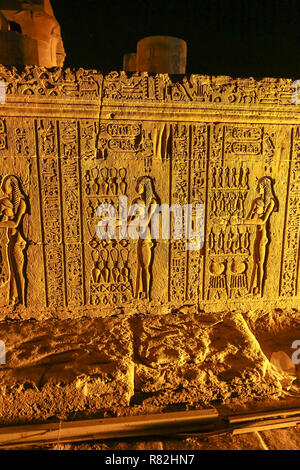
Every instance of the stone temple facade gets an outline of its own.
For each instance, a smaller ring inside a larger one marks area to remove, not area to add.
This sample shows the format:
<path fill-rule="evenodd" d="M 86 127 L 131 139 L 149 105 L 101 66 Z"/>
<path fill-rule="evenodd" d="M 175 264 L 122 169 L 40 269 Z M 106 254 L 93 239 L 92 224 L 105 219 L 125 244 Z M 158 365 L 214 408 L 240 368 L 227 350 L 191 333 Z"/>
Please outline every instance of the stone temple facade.
<path fill-rule="evenodd" d="M 288 79 L 233 79 L 227 76 L 183 75 L 118 71 L 103 75 L 96 70 L 47 68 L 62 63 L 64 54 L 59 32 L 48 1 L 40 10 L 37 2 L 32 2 L 36 16 L 48 17 L 51 32 L 47 52 L 37 35 L 29 32 L 27 9 L 20 16 L 10 5 L 3 13 L 1 34 L 12 34 L 8 21 L 18 22 L 38 47 L 39 65 L 27 65 L 21 70 L 1 65 L 0 79 L 5 89 L 0 117 L 0 337 L 7 349 L 6 365 L 1 366 L 0 419 L 3 423 L 27 422 L 61 416 L 68 417 L 80 412 L 121 414 L 163 410 L 172 405 L 188 408 L 265 398 L 280 399 L 285 387 L 293 381 L 271 364 L 273 347 L 290 354 L 291 342 L 299 331 L 300 271 L 299 258 L 300 236 L 300 110 L 297 85 Z M 134 201 L 149 211 L 148 228 L 152 219 L 151 204 L 158 210 L 163 203 L 172 208 L 170 237 L 136 239 L 115 237 L 99 238 L 96 229 L 101 219 L 96 209 L 104 203 L 116 209 L 116 222 L 127 220 L 127 211 L 123 202 L 126 195 L 129 207 Z M 187 250 L 187 244 L 195 241 L 184 229 L 180 237 L 183 208 L 188 205 L 192 208 L 190 215 L 192 231 L 197 232 L 197 207 L 201 207 L 203 242 Z"/>

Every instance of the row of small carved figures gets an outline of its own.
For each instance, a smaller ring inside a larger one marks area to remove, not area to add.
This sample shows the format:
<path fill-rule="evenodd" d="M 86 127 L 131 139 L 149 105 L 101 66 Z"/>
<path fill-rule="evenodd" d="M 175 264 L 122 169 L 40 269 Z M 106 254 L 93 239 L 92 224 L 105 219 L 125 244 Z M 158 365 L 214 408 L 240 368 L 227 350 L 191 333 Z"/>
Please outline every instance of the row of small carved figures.
<path fill-rule="evenodd" d="M 231 215 L 235 214 L 237 217 L 242 218 L 244 217 L 244 203 L 247 196 L 247 193 L 241 191 L 235 192 L 224 192 L 217 190 L 213 192 L 210 204 L 210 217 L 214 216 Z"/>
<path fill-rule="evenodd" d="M 128 265 L 129 250 L 125 248 L 117 249 L 112 247 L 110 250 L 103 248 L 99 250 L 94 250 L 91 255 L 94 265 L 92 269 L 92 279 L 94 283 L 104 282 L 105 283 L 111 283 L 109 282 L 117 283 L 121 282 L 125 283 L 129 281 L 130 271 Z"/>
<path fill-rule="evenodd" d="M 218 168 L 214 167 L 212 170 L 212 188 L 218 188 L 225 189 L 229 188 L 242 189 L 249 189 L 249 169 L 247 168 L 245 169 L 241 167 L 238 171 L 235 167 L 231 168 L 227 167 L 224 170 L 223 167 Z"/>
<path fill-rule="evenodd" d="M 94 195 L 126 195 L 127 185 L 126 179 L 127 171 L 126 167 L 118 170 L 115 168 L 108 168 L 95 168 L 86 171 L 85 177 L 86 183 L 86 194 L 89 195 L 93 194 Z"/>
<path fill-rule="evenodd" d="M 250 254 L 250 231 L 247 227 L 244 233 L 238 230 L 235 234 L 232 228 L 227 232 L 221 229 L 218 234 L 214 233 L 212 228 L 208 236 L 208 243 L 209 253 L 220 254 L 236 254 L 241 253 Z"/>

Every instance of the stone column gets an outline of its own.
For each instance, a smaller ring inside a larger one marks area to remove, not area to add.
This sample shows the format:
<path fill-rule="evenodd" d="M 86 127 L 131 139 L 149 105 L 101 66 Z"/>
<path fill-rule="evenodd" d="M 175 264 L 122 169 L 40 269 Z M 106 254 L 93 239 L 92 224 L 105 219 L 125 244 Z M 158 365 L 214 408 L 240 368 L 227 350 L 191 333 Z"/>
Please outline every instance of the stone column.
<path fill-rule="evenodd" d="M 178 38 L 166 36 L 152 36 L 143 39 L 138 42 L 137 49 L 137 65 L 136 70 L 139 72 L 161 73 L 178 74 L 186 74 L 187 45 L 184 40 Z"/>

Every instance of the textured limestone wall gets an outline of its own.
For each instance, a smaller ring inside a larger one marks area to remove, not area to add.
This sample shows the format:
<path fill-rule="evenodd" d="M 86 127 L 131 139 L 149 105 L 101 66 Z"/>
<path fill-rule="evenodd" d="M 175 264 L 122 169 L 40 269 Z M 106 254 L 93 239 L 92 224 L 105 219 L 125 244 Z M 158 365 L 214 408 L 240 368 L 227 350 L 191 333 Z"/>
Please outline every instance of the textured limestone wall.
<path fill-rule="evenodd" d="M 283 396 L 295 379 L 275 369 L 269 362 L 270 354 L 264 353 L 242 314 L 219 314 L 217 319 L 205 314 L 176 314 L 122 318 L 59 320 L 0 323 L 0 334 L 7 347 L 7 364 L 0 369 L 0 418 L 2 423 L 27 422 L 41 421 L 59 417 L 64 419 L 95 415 L 106 416 L 145 413 L 174 409 L 188 409 L 213 405 L 241 406 L 246 402 L 277 399 Z M 298 318 L 296 331 L 300 331 Z"/>
<path fill-rule="evenodd" d="M 4 423 L 100 413 L 105 414 L 149 412 L 175 406 L 189 407 L 266 398 L 279 398 L 293 380 L 270 365 L 273 336 L 263 329 L 266 316 L 280 318 L 280 325 L 286 325 L 293 314 L 293 335 L 285 334 L 286 342 L 275 347 L 290 353 L 290 343 L 298 338 L 300 207 L 300 114 L 291 80 L 265 78 L 261 81 L 195 75 L 177 78 L 159 74 L 113 72 L 106 76 L 96 71 L 50 69 L 27 67 L 22 71 L 0 67 L 0 79 L 6 84 L 6 103 L 1 105 L 0 124 L 0 338 L 7 347 L 7 363 L 1 367 L 0 417 Z M 140 246 L 136 240 L 100 240 L 96 237 L 97 207 L 105 201 L 118 208 L 119 196 L 128 196 L 129 205 L 138 198 L 146 206 L 150 200 L 171 205 L 205 204 L 204 247 L 193 251 L 186 250 L 186 239 L 159 239 L 152 245 Z M 142 181 L 143 191 L 137 194 L 137 183 Z"/>

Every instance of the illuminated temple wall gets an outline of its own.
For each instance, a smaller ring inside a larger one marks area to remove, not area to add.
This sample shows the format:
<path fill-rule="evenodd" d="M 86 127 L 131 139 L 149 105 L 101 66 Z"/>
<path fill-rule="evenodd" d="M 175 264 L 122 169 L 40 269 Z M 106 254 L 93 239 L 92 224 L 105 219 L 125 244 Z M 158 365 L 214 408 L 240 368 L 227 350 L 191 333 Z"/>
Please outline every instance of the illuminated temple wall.
<path fill-rule="evenodd" d="M 30 311 L 30 318 L 42 318 L 45 312 L 55 311 L 57 315 L 79 315 L 103 316 L 123 312 L 170 312 L 185 305 L 208 311 L 218 311 L 236 306 L 248 309 L 299 305 L 300 177 L 300 107 L 295 104 L 296 95 L 290 79 L 237 79 L 194 75 L 176 79 L 165 75 L 111 73 L 103 77 L 99 72 L 80 69 L 76 71 L 27 67 L 20 75 L 14 70 L 1 67 L 0 78 L 6 85 L 6 103 L 1 105 L 0 134 L 1 221 L 0 226 L 0 304 L 5 314 L 17 300 L 21 317 Z M 186 239 L 173 239 L 156 241 L 150 249 L 150 301 L 142 282 L 140 299 L 136 299 L 137 273 L 140 264 L 137 240 L 100 241 L 95 234 L 97 206 L 104 202 L 118 206 L 119 196 L 128 196 L 129 205 L 137 198 L 136 183 L 144 176 L 149 177 L 157 202 L 171 204 L 205 204 L 205 242 L 202 250 L 186 250 Z M 17 219 L 14 229 L 3 222 Z"/>

